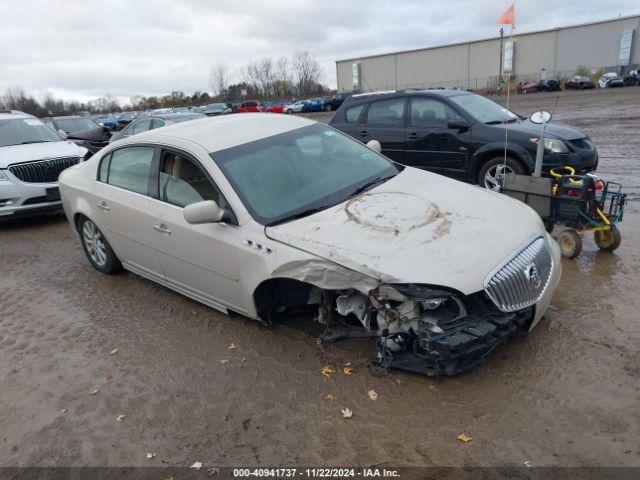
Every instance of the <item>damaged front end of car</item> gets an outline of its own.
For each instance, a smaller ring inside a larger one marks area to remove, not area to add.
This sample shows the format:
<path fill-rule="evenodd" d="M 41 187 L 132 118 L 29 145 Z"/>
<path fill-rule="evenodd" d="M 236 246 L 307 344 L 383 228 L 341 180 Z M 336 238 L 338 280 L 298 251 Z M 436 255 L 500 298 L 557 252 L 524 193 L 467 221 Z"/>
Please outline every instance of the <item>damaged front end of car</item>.
<path fill-rule="evenodd" d="M 401 369 L 436 377 L 455 375 L 475 367 L 496 347 L 505 342 L 519 330 L 530 322 L 533 316 L 533 306 L 516 312 L 506 313 L 499 310 L 484 292 L 468 295 L 442 288 L 411 284 L 398 285 L 381 285 L 367 295 L 354 291 L 338 296 L 335 303 L 337 312 L 343 317 L 354 315 L 364 329 L 377 338 L 377 360 L 384 367 Z M 331 327 L 327 332 L 331 336 Z"/>

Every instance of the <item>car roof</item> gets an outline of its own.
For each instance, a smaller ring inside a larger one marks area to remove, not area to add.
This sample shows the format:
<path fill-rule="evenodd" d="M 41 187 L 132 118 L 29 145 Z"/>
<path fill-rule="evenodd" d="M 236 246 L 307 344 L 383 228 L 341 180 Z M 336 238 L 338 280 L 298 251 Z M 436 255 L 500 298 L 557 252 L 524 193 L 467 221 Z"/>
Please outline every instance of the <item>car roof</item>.
<path fill-rule="evenodd" d="M 204 118 L 205 116 L 204 114 L 197 112 L 173 112 L 175 113 L 159 114 L 151 115 L 139 118 L 139 120 L 154 118 L 166 119 L 179 118 L 189 117 L 200 118 Z"/>
<path fill-rule="evenodd" d="M 20 118 L 37 118 L 32 115 L 16 110 L 1 110 L 0 108 L 0 120 Z"/>
<path fill-rule="evenodd" d="M 429 96 L 448 97 L 460 95 L 470 95 L 474 93 L 460 90 L 440 89 L 405 89 L 403 90 L 397 90 L 377 91 L 373 92 L 352 94 L 347 101 L 350 103 L 359 102 L 357 101 L 374 99 L 379 97 L 416 96 L 424 95 Z"/>
<path fill-rule="evenodd" d="M 172 137 L 186 140 L 199 144 L 209 152 L 213 152 L 224 149 L 233 147 L 257 140 L 318 123 L 317 122 L 303 117 L 288 115 L 272 115 L 264 113 L 248 113 L 240 115 L 228 115 L 212 117 L 206 117 L 191 121 L 174 124 L 163 128 L 146 131 L 131 137 L 132 141 L 157 142 L 162 142 Z"/>

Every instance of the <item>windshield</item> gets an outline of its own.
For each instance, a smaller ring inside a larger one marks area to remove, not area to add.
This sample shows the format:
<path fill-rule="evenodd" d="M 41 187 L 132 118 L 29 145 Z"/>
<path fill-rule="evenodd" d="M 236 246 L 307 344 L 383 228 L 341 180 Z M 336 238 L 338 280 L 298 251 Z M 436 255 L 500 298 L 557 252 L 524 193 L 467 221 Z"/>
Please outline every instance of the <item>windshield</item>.
<path fill-rule="evenodd" d="M 69 133 L 94 129 L 99 127 L 95 122 L 88 118 L 59 118 L 54 120 L 59 128 L 65 132 Z"/>
<path fill-rule="evenodd" d="M 24 144 L 61 141 L 62 140 L 58 134 L 39 120 L 34 118 L 26 118 L 22 119 L 12 119 L 0 120 L 0 147 Z"/>
<path fill-rule="evenodd" d="M 518 119 L 518 115 L 508 110 L 495 102 L 477 94 L 469 94 L 465 95 L 456 95 L 449 97 L 450 101 L 464 109 L 467 112 L 476 120 L 482 123 L 502 123 L 506 121 L 512 121 Z"/>
<path fill-rule="evenodd" d="M 262 225 L 273 225 L 338 204 L 374 184 L 396 175 L 402 168 L 358 142 L 322 124 L 315 124 L 235 147 L 215 152 L 210 154 L 220 167 L 253 217 Z"/>

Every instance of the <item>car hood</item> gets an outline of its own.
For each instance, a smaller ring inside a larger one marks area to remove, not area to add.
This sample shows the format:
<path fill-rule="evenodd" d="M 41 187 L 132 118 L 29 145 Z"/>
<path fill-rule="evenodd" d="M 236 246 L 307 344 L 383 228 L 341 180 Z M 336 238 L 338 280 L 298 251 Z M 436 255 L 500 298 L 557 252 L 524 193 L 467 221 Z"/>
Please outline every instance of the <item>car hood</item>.
<path fill-rule="evenodd" d="M 545 138 L 555 138 L 565 140 L 571 140 L 583 138 L 587 136 L 584 132 L 574 127 L 560 123 L 552 122 L 546 125 L 545 134 Z M 507 124 L 503 124 L 491 125 L 503 130 L 507 127 L 509 132 L 516 132 L 526 134 L 532 137 L 539 137 L 541 133 L 541 125 L 533 123 L 528 119 L 523 120 Z"/>
<path fill-rule="evenodd" d="M 69 139 L 76 139 L 97 141 L 106 140 L 111 136 L 107 133 L 106 133 L 103 127 L 100 127 L 82 131 L 70 132 L 67 133 Z"/>
<path fill-rule="evenodd" d="M 0 168 L 6 168 L 8 165 L 17 163 L 63 157 L 76 156 L 83 157 L 88 150 L 78 146 L 74 143 L 70 141 L 60 141 L 58 142 L 45 142 L 32 144 L 9 146 L 0 148 Z"/>
<path fill-rule="evenodd" d="M 266 228 L 267 237 L 287 244 L 387 283 L 413 283 L 437 285 L 453 288 L 467 294 L 483 290 L 485 277 L 499 264 L 512 254 L 528 240 L 545 232 L 542 222 L 532 209 L 522 203 L 503 195 L 443 177 L 439 175 L 407 167 L 403 172 L 380 186 L 333 207 L 301 219 Z"/>

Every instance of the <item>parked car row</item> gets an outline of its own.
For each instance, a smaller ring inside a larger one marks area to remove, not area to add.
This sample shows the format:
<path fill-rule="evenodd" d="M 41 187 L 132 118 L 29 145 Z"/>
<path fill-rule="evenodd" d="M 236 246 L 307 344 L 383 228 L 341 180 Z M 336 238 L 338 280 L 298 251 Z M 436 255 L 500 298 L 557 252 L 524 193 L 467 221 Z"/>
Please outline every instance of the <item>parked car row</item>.
<path fill-rule="evenodd" d="M 597 83 L 598 88 L 610 88 L 640 85 L 640 70 L 633 70 L 623 77 L 614 72 L 605 73 L 600 78 Z M 517 86 L 517 93 L 522 94 L 532 93 L 544 91 L 561 91 L 561 82 L 555 79 L 546 79 L 538 82 L 531 80 L 519 82 Z M 573 90 L 593 89 L 597 86 L 589 77 L 580 75 L 575 75 L 564 81 L 564 90 Z"/>

